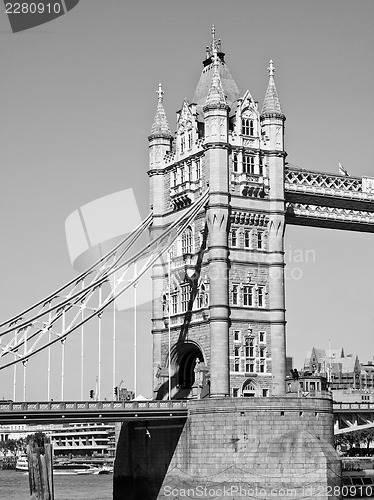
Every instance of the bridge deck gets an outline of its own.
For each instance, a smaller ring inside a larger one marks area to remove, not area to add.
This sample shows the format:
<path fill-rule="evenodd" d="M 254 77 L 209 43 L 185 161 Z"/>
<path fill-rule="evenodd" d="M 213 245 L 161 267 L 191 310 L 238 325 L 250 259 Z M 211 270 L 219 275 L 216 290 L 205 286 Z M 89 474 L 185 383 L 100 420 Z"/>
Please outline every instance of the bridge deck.
<path fill-rule="evenodd" d="M 0 424 L 10 424 L 21 423 L 28 424 L 53 422 L 53 423 L 89 421 L 120 421 L 140 419 L 146 418 L 152 420 L 162 418 L 186 418 L 188 412 L 186 400 L 173 400 L 171 401 L 132 401 L 128 402 L 122 401 L 50 402 L 0 402 Z"/>

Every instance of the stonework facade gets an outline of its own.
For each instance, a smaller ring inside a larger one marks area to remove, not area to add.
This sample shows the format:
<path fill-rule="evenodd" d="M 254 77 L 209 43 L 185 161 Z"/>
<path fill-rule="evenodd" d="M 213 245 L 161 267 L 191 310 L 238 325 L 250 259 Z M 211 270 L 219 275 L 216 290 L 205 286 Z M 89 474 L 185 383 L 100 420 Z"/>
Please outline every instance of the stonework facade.
<path fill-rule="evenodd" d="M 285 318 L 283 269 L 284 265 L 283 237 L 284 229 L 284 165 L 286 154 L 284 148 L 284 118 L 274 83 L 274 68 L 271 60 L 269 68 L 269 82 L 261 112 L 248 90 L 241 95 L 227 67 L 220 43 L 213 33 L 199 82 L 191 102 L 184 100 L 177 116 L 176 134 L 172 136 L 163 106 L 163 92 L 160 84 L 156 116 L 149 138 L 150 160 L 150 201 L 153 212 L 152 236 L 158 234 L 184 212 L 208 190 L 210 201 L 170 249 L 170 284 L 167 257 L 162 258 L 154 267 L 153 282 L 154 393 L 157 398 L 168 398 L 170 362 L 172 398 L 191 397 L 196 360 L 209 368 L 206 379 L 211 395 L 228 396 L 268 396 L 285 394 Z M 169 362 L 169 326 L 171 345 Z"/>

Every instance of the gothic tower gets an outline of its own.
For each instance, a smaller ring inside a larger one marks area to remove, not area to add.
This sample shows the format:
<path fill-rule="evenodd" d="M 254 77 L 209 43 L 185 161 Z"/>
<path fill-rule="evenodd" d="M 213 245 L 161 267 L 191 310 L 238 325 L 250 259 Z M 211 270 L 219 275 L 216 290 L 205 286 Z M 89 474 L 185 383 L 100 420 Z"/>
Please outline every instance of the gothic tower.
<path fill-rule="evenodd" d="M 209 197 L 207 204 L 170 250 L 170 267 L 166 257 L 157 262 L 153 269 L 153 315 L 152 319 L 154 379 L 155 398 L 167 398 L 171 387 L 171 398 L 241 396 L 269 396 L 283 395 L 285 390 L 285 322 L 284 287 L 284 253 L 283 246 L 285 207 L 284 198 L 284 117 L 275 87 L 273 62 L 269 66 L 269 82 L 261 112 L 248 90 L 241 96 L 225 62 L 225 57 L 213 26 L 211 42 L 207 50 L 200 79 L 191 102 L 184 100 L 178 113 L 176 133 L 172 137 L 163 106 L 163 92 L 160 84 L 156 115 L 149 138 L 150 158 L 150 200 L 153 211 L 152 237 L 163 231 L 208 189 Z"/>

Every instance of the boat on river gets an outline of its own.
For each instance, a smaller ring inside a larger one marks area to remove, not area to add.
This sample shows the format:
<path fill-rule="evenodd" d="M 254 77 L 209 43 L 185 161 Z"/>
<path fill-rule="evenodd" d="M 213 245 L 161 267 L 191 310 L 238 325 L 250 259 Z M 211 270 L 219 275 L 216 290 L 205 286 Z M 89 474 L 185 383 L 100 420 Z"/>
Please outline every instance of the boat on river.
<path fill-rule="evenodd" d="M 98 475 L 105 474 L 109 474 L 113 472 L 113 467 L 109 465 L 95 465 L 82 462 L 77 462 L 68 460 L 63 462 L 59 461 L 54 462 L 53 469 L 53 475 L 84 475 L 93 474 Z M 28 461 L 26 455 L 21 455 L 17 460 L 15 469 L 28 472 Z"/>
<path fill-rule="evenodd" d="M 16 465 L 16 470 L 27 471 L 28 471 L 28 463 L 27 456 L 25 455 L 21 455 L 17 458 Z"/>

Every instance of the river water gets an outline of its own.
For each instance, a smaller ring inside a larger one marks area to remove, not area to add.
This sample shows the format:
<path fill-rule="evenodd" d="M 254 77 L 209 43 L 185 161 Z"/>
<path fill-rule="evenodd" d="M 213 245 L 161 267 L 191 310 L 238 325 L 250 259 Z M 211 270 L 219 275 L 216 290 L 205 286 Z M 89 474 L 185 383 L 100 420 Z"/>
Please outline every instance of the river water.
<path fill-rule="evenodd" d="M 54 486 L 55 500 L 112 500 L 112 489 L 113 475 L 91 475 L 60 475 L 54 476 Z M 28 474 L 21 471 L 0 469 L 0 500 L 30 500 Z"/>
<path fill-rule="evenodd" d="M 93 475 L 60 475 L 54 476 L 54 488 L 55 500 L 112 500 L 112 489 L 113 475 Z M 21 471 L 9 470 L 4 470 L 0 469 L 0 500 L 30 500 L 28 474 Z M 369 497 L 361 497 L 362 500 Z M 293 497 L 288 497 L 292 500 Z"/>

